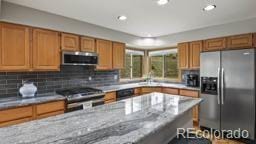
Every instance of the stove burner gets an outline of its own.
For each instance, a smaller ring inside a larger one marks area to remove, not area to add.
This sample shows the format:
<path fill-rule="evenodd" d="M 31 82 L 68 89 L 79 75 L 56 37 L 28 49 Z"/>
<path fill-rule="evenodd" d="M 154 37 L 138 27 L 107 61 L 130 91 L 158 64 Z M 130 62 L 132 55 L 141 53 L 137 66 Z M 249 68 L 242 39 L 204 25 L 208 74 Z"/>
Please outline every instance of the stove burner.
<path fill-rule="evenodd" d="M 66 97 L 69 99 L 67 100 L 71 99 L 85 97 L 92 95 L 98 94 L 102 94 L 103 92 L 103 91 L 98 89 L 87 87 L 75 87 L 77 88 L 72 88 L 57 90 L 56 93 Z"/>

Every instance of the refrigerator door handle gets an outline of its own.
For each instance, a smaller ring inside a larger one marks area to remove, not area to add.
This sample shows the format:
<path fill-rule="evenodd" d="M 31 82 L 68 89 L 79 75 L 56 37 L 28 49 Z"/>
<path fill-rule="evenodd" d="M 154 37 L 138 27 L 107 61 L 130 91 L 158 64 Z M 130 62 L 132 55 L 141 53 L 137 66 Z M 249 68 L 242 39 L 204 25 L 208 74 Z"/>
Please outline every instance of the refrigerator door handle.
<path fill-rule="evenodd" d="M 224 105 L 224 68 L 222 68 L 221 75 L 221 104 Z"/>
<path fill-rule="evenodd" d="M 217 102 L 219 106 L 220 104 L 220 94 L 221 96 L 220 91 L 220 68 L 218 68 L 218 72 L 217 83 Z"/>

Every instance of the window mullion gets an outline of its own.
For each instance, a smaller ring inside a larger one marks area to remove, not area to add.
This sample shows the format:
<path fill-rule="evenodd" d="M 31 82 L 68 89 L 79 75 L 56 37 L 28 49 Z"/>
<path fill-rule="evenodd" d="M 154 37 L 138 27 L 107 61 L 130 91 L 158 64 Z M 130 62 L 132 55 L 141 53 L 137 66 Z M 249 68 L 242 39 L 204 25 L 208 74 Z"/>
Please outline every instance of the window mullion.
<path fill-rule="evenodd" d="M 162 66 L 163 68 L 162 73 L 162 78 L 166 77 L 165 76 L 165 56 L 163 54 L 163 59 Z"/>
<path fill-rule="evenodd" d="M 130 60 L 131 58 L 130 65 L 130 79 L 133 79 L 133 55 L 131 53 L 130 57 L 131 56 Z"/>

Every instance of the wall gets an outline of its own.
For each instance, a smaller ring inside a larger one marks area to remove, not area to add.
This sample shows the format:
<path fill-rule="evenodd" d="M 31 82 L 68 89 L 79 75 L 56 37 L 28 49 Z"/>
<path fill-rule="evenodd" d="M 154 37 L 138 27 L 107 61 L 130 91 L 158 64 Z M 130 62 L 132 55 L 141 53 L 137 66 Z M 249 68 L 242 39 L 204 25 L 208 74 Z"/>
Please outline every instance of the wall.
<path fill-rule="evenodd" d="M 160 46 L 141 46 L 140 43 L 144 43 L 144 39 L 140 37 L 117 31 L 98 26 L 84 22 L 45 12 L 26 7 L 13 4 L 3 1 L 2 4 L 2 13 L 1 20 L 17 23 L 40 27 L 58 30 L 61 31 L 91 36 L 99 38 L 107 39 L 126 43 L 129 47 L 144 48 L 159 48 L 175 46 L 180 42 L 198 40 L 217 37 L 225 36 L 244 33 L 256 32 L 256 18 L 246 20 L 237 22 L 220 25 L 213 26 L 194 30 L 163 36 L 156 38 L 156 41 L 163 44 Z"/>
<path fill-rule="evenodd" d="M 2 13 L 1 20 L 5 21 L 10 22 L 27 25 L 44 28 L 67 32 L 78 34 L 95 37 L 98 38 L 106 39 L 115 41 L 126 42 L 135 41 L 133 40 L 138 38 L 137 37 L 132 35 L 121 32 L 98 26 L 84 22 L 57 15 L 45 12 L 30 8 L 10 3 L 3 1 L 2 4 Z"/>
<path fill-rule="evenodd" d="M 119 79 L 115 80 L 113 75 L 117 75 L 119 78 L 119 72 L 118 70 L 106 71 L 95 71 L 93 66 L 62 66 L 60 72 L 26 72 L 12 73 L 8 73 L 4 72 L 0 73 L 0 97 L 16 96 L 19 95 L 18 90 L 19 88 L 22 84 L 22 80 L 29 80 L 33 82 L 38 88 L 38 94 L 54 92 L 57 89 L 74 87 L 79 86 L 85 86 L 94 87 L 114 84 L 118 83 Z M 88 77 L 91 76 L 93 80 L 89 81 Z"/>

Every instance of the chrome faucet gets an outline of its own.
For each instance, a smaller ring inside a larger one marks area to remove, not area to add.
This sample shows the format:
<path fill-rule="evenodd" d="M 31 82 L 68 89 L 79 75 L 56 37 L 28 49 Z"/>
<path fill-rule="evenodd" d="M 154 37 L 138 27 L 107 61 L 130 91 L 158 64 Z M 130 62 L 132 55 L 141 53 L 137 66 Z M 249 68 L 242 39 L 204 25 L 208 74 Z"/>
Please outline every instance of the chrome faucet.
<path fill-rule="evenodd" d="M 146 83 L 147 82 L 149 84 L 151 84 L 153 81 L 153 71 L 150 71 L 147 75 Z"/>

